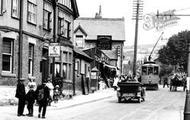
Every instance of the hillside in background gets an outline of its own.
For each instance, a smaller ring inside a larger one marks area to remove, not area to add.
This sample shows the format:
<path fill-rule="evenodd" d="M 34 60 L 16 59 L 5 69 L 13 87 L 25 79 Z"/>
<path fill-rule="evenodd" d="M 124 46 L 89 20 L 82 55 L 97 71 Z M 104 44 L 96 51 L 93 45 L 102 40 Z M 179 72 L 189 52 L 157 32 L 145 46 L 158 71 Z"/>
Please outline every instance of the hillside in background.
<path fill-rule="evenodd" d="M 144 60 L 144 58 L 149 56 L 154 46 L 153 44 L 148 44 L 146 45 L 138 45 L 137 48 L 137 60 Z M 125 59 L 124 59 L 125 61 L 132 60 L 133 58 L 134 50 L 134 46 L 132 45 L 130 46 L 124 46 L 123 50 L 124 52 Z M 152 54 L 152 56 L 154 59 L 157 55 L 158 50 L 162 48 L 163 46 L 164 45 L 160 45 L 158 44 L 155 48 Z"/>

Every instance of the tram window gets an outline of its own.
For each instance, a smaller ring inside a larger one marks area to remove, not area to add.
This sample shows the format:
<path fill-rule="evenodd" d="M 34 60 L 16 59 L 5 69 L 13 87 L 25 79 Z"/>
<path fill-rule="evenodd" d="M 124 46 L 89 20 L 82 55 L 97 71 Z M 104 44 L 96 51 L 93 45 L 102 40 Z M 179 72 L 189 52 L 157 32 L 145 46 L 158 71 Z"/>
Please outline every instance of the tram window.
<path fill-rule="evenodd" d="M 148 75 L 151 74 L 153 74 L 153 67 L 148 67 Z"/>
<path fill-rule="evenodd" d="M 158 67 L 154 67 L 154 75 L 158 75 Z"/>
<path fill-rule="evenodd" d="M 147 73 L 147 67 L 142 67 L 142 75 L 146 75 Z"/>

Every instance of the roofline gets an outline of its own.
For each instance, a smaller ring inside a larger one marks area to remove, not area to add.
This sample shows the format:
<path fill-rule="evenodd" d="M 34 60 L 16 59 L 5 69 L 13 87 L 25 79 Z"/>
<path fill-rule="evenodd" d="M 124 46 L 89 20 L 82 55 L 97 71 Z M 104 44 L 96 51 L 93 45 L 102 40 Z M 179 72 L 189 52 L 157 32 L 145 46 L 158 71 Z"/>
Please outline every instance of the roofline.
<path fill-rule="evenodd" d="M 119 21 L 124 21 L 124 17 L 120 18 L 96 18 L 84 17 L 80 17 L 75 20 L 110 20 L 114 21 L 115 20 L 116 21 L 121 20 Z"/>
<path fill-rule="evenodd" d="M 82 30 L 81 31 L 85 36 L 87 36 L 87 34 L 83 28 L 82 29 L 81 25 L 78 25 L 78 26 L 74 31 L 75 34 L 78 30 Z"/>
<path fill-rule="evenodd" d="M 79 17 L 79 13 L 77 4 L 76 0 L 71 0 L 73 7 L 72 5 L 74 14 L 74 19 L 78 18 Z"/>
<path fill-rule="evenodd" d="M 97 41 L 97 39 L 85 39 L 85 41 Z M 113 39 L 110 41 L 117 41 L 115 42 L 122 41 L 127 41 L 125 40 L 113 40 Z"/>

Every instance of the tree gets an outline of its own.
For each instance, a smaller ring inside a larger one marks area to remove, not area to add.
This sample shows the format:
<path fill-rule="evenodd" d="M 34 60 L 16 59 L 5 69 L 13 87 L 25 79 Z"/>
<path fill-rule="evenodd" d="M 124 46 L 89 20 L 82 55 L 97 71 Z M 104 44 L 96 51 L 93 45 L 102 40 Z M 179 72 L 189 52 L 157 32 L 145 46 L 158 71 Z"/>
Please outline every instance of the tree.
<path fill-rule="evenodd" d="M 158 61 L 162 63 L 163 64 L 177 66 L 181 66 L 179 67 L 184 68 L 185 71 L 187 71 L 188 55 L 188 43 L 190 40 L 190 31 L 184 31 L 180 32 L 178 34 L 174 35 L 173 36 L 169 38 L 168 43 L 163 48 L 158 51 Z"/>

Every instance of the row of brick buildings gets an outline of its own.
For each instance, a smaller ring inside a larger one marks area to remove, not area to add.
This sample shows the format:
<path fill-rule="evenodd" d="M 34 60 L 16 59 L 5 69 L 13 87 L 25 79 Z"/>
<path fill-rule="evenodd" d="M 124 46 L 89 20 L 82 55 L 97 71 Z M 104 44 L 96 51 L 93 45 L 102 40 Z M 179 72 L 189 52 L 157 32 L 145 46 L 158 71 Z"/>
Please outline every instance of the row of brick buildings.
<path fill-rule="evenodd" d="M 94 62 L 98 61 L 102 68 L 106 66 L 109 68 L 117 68 L 120 75 L 122 72 L 123 44 L 125 40 L 124 31 L 124 19 L 104 19 L 100 17 L 90 18 L 81 18 L 77 19 L 79 16 L 76 0 L 4 0 L 0 0 L 0 47 L 1 45 L 0 54 L 0 85 L 16 85 L 18 78 L 26 78 L 35 77 L 38 84 L 44 81 L 48 77 L 53 75 L 55 80 L 61 80 L 61 84 L 62 88 L 71 89 L 75 95 L 75 91 L 82 91 L 83 94 L 89 92 L 90 88 L 89 89 L 91 78 L 91 70 L 96 66 L 101 74 L 101 68 Z M 53 59 L 48 55 L 49 51 L 49 45 L 54 42 L 59 43 L 60 49 L 60 56 Z M 90 52 L 93 48 L 97 51 L 101 51 L 99 56 L 94 53 L 94 55 Z M 108 42 L 110 45 L 106 46 Z M 106 42 L 100 42 L 105 40 Z"/>

